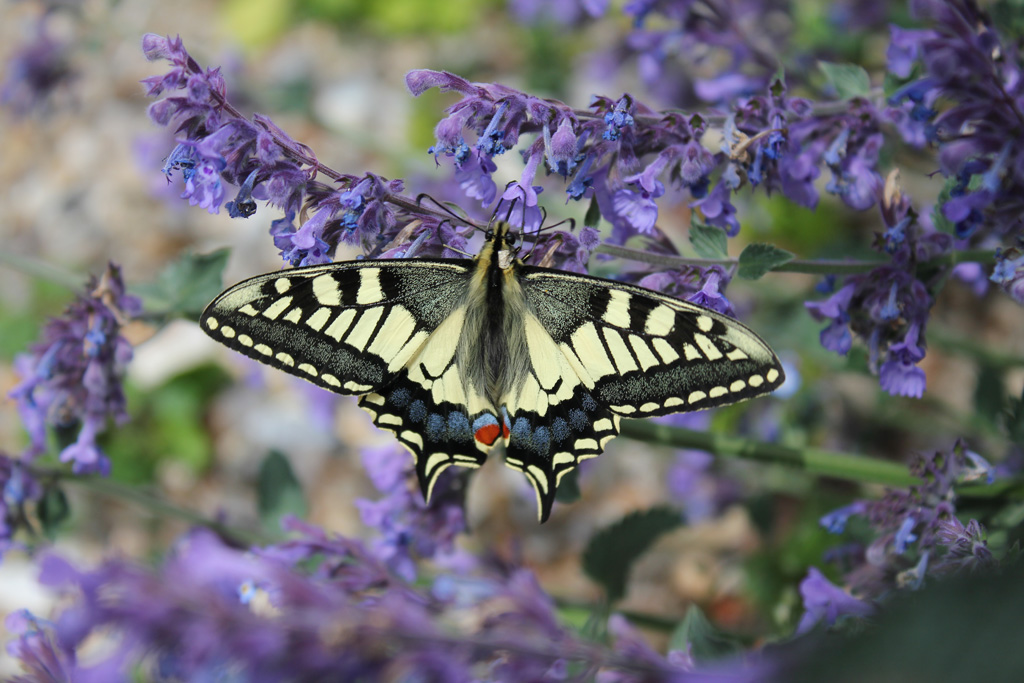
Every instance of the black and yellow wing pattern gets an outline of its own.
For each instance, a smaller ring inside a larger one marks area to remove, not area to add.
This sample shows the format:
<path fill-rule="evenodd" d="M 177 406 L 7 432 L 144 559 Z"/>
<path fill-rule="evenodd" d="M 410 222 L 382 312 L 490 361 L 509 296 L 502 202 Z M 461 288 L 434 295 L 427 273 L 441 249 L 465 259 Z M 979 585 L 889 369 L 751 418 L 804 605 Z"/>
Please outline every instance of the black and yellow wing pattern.
<path fill-rule="evenodd" d="M 506 224 L 498 223 L 475 260 L 425 259 L 347 262 L 301 268 L 258 276 L 231 287 L 208 306 L 200 321 L 207 334 L 239 352 L 339 393 L 357 395 L 377 426 L 390 431 L 413 453 L 421 489 L 428 500 L 437 476 L 449 466 L 479 467 L 499 440 L 505 445 L 505 464 L 523 472 L 536 490 L 541 522 L 549 516 L 559 480 L 583 460 L 599 455 L 618 431 L 620 417 L 643 417 L 715 407 L 769 393 L 785 379 L 779 359 L 756 334 L 728 316 L 636 286 L 527 265 L 515 257 L 514 234 Z"/>

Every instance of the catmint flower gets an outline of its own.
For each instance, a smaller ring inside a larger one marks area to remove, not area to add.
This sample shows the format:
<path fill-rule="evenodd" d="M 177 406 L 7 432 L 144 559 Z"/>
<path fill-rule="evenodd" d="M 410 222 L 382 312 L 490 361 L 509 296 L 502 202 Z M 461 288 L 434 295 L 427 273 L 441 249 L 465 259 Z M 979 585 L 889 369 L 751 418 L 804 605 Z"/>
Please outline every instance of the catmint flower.
<path fill-rule="evenodd" d="M 955 223 L 957 237 L 981 240 L 989 234 L 999 237 L 1016 233 L 1021 229 L 1021 198 L 1024 181 L 1016 161 L 1024 151 L 1018 132 L 1022 118 L 1020 103 L 1024 85 L 1019 48 L 1014 41 L 1001 35 L 999 29 L 977 3 L 920 0 L 911 6 L 915 16 L 929 26 L 919 30 L 892 29 L 889 56 L 889 67 L 900 76 L 911 76 L 914 65 L 920 65 L 918 76 L 891 95 L 889 104 L 897 106 L 910 101 L 909 117 L 924 124 L 929 140 L 938 143 L 942 173 L 954 182 L 947 201 L 942 206 L 943 214 Z M 941 112 L 933 103 L 942 101 Z"/>
<path fill-rule="evenodd" d="M 538 195 L 543 191 L 543 187 L 530 185 L 533 174 L 540 162 L 541 154 L 537 154 L 532 157 L 523 174 L 521 182 L 511 182 L 506 188 L 496 209 L 496 215 L 506 216 L 509 223 L 521 228 L 524 232 L 536 231 L 540 227 L 543 220 L 543 214 L 538 203 Z"/>
<path fill-rule="evenodd" d="M 913 324 L 908 331 L 903 341 L 892 345 L 889 349 L 888 358 L 879 371 L 880 384 L 883 389 L 894 396 L 904 396 L 918 398 L 922 397 L 925 387 L 925 374 L 916 364 L 925 356 L 924 350 L 918 345 L 919 329 Z"/>
<path fill-rule="evenodd" d="M 543 231 L 524 257 L 528 262 L 586 275 L 589 260 L 592 253 L 600 243 L 600 236 L 595 228 L 585 226 L 575 235 L 568 231 L 556 230 Z"/>
<path fill-rule="evenodd" d="M 958 571 L 966 566 L 988 566 L 995 563 L 984 539 L 984 531 L 977 522 L 962 524 L 956 518 L 956 498 L 954 488 L 956 484 L 977 479 L 985 460 L 968 450 L 963 442 L 958 441 L 950 450 L 914 455 L 909 469 L 921 482 L 905 489 L 890 489 L 881 500 L 857 501 L 822 518 L 821 523 L 834 532 L 840 532 L 850 516 L 861 516 L 867 519 L 876 535 L 859 560 L 860 564 L 847 573 L 847 582 L 866 595 L 879 596 L 897 587 L 918 588 L 926 576 Z"/>
<path fill-rule="evenodd" d="M 624 128 L 628 128 L 634 126 L 634 121 L 633 116 L 628 112 L 632 107 L 632 99 L 628 96 L 623 96 L 615 105 L 614 109 L 606 113 L 604 117 L 605 129 L 601 136 L 606 140 L 613 141 L 618 141 L 622 136 Z"/>
<path fill-rule="evenodd" d="M 843 532 L 849 518 L 855 515 L 864 515 L 866 511 L 866 504 L 862 501 L 856 501 L 851 504 L 828 513 L 819 520 L 820 525 L 831 533 L 838 534 Z"/>
<path fill-rule="evenodd" d="M 4 624 L 8 632 L 16 637 L 7 643 L 7 653 L 19 662 L 27 677 L 18 677 L 10 680 L 16 682 L 74 680 L 78 680 L 83 672 L 79 669 L 75 652 L 61 643 L 55 632 L 55 625 L 51 622 L 37 617 L 27 610 L 22 609 L 11 612 L 5 619 Z"/>
<path fill-rule="evenodd" d="M 463 479 L 453 472 L 447 472 L 441 475 L 434 487 L 431 505 L 426 505 L 416 487 L 412 485 L 415 467 L 409 462 L 408 453 L 396 444 L 383 447 L 363 449 L 363 463 L 375 487 L 384 495 L 378 501 L 358 500 L 357 505 L 363 522 L 379 531 L 380 536 L 371 543 L 370 550 L 399 576 L 411 582 L 416 576 L 415 559 L 444 559 L 455 554 L 454 540 L 466 527 L 462 506 Z"/>
<path fill-rule="evenodd" d="M 996 256 L 996 264 L 990 277 L 991 281 L 999 285 L 1018 303 L 1024 304 L 1024 251 L 1015 248 L 1006 250 L 998 250 Z"/>
<path fill-rule="evenodd" d="M 101 278 L 91 280 L 86 292 L 70 305 L 61 317 L 53 319 L 43 328 L 42 341 L 34 345 L 29 353 L 18 357 L 15 364 L 22 381 L 11 391 L 32 441 L 23 457 L 34 458 L 46 451 L 45 426 L 60 427 L 78 426 L 78 439 L 61 452 L 61 461 L 73 463 L 76 473 L 109 472 L 109 463 L 96 444 L 96 438 L 111 417 L 120 422 L 127 419 L 122 384 L 127 364 L 132 356 L 131 346 L 120 333 L 124 324 L 141 310 L 140 301 L 125 292 L 119 268 L 111 263 Z"/>
<path fill-rule="evenodd" d="M 456 168 L 454 178 L 468 198 L 478 200 L 484 206 L 490 205 L 494 200 L 497 194 L 497 187 L 492 175 L 497 169 L 497 165 L 488 157 L 481 154 L 477 149 L 471 149 L 465 160 Z"/>
<path fill-rule="evenodd" d="M 14 51 L 4 69 L 5 76 L 0 84 L 0 104 L 10 108 L 17 116 L 26 116 L 34 111 L 45 110 L 55 94 L 63 87 L 72 82 L 76 75 L 68 58 L 69 46 L 56 40 L 49 35 L 47 22 L 50 15 L 42 14 L 32 30 L 34 34 Z"/>
<path fill-rule="evenodd" d="M 553 135 L 547 126 L 543 128 L 545 147 L 545 151 L 550 169 L 554 172 L 566 177 L 573 172 L 578 162 L 578 152 L 577 137 L 573 129 L 573 121 L 568 117 L 564 117 L 559 124 L 557 129 Z"/>
<path fill-rule="evenodd" d="M 827 626 L 833 626 L 842 617 L 866 618 L 874 614 L 876 610 L 872 604 L 854 597 L 831 582 L 816 567 L 811 567 L 800 585 L 800 591 L 805 611 L 797 627 L 797 634 L 806 633 L 819 623 L 823 623 Z"/>
<path fill-rule="evenodd" d="M 724 230 L 728 236 L 732 237 L 738 234 L 741 225 L 736 215 L 736 210 L 730 199 L 730 191 L 726 183 L 720 181 L 712 191 L 702 198 L 690 203 L 691 208 L 699 208 L 706 223 Z"/>
<path fill-rule="evenodd" d="M 935 573 L 941 575 L 976 571 L 993 568 L 996 563 L 991 551 L 987 545 L 985 528 L 976 520 L 972 519 L 965 526 L 956 516 L 936 522 L 936 538 L 938 543 L 946 547 L 947 551 L 934 566 Z"/>

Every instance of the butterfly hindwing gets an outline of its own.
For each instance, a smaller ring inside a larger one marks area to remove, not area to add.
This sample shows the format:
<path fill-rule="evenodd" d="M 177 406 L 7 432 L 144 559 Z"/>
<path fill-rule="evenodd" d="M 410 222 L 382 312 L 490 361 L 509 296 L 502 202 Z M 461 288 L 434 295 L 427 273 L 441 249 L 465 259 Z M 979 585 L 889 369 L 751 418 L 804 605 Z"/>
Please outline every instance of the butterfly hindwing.
<path fill-rule="evenodd" d="M 784 378 L 781 363 L 767 345 L 744 325 L 722 314 L 632 285 L 551 270 L 523 267 L 522 286 L 533 312 L 596 399 L 617 415 L 635 417 L 655 416 L 719 406 L 766 394 L 779 387 Z"/>

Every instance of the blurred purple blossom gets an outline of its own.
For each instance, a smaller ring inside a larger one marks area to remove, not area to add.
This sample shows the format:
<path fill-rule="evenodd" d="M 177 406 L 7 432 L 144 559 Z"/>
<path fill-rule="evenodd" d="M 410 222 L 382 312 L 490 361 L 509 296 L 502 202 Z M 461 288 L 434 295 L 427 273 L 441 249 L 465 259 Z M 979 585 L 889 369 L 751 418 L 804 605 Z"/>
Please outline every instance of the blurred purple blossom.
<path fill-rule="evenodd" d="M 7 649 L 30 672 L 48 672 L 57 681 L 72 675 L 77 680 L 119 680 L 133 672 L 157 679 L 202 680 L 232 675 L 252 682 L 286 680 L 407 680 L 412 676 L 445 681 L 520 681 L 564 676 L 569 661 L 579 671 L 616 680 L 666 679 L 674 668 L 614 616 L 610 626 L 617 635 L 614 651 L 583 640 L 561 624 L 553 602 L 528 570 L 443 580 L 431 592 L 417 589 L 391 573 L 357 540 L 328 536 L 318 529 L 293 520 L 285 523 L 293 538 L 278 545 L 248 551 L 232 548 L 207 531 L 194 531 L 182 538 L 162 565 L 153 569 L 111 559 L 94 570 L 80 570 L 55 555 L 43 558 L 40 581 L 69 598 L 51 623 L 21 612 L 7 619 L 14 637 Z M 109 645 L 88 677 L 77 665 L 78 650 L 101 632 Z"/>
<path fill-rule="evenodd" d="M 48 23 L 50 16 L 49 12 L 40 14 L 32 29 L 32 34 L 14 51 L 4 69 L 4 76 L 0 86 L 0 105 L 8 107 L 17 115 L 24 117 L 47 110 L 56 94 L 75 79 L 76 73 L 69 58 L 70 46 L 51 37 Z"/>
<path fill-rule="evenodd" d="M 821 525 L 833 533 L 841 533 L 849 516 L 860 516 L 867 519 L 876 535 L 854 566 L 848 568 L 847 579 L 854 589 L 868 596 L 877 597 L 897 587 L 921 585 L 926 575 L 939 575 L 994 566 L 995 561 L 987 545 L 983 527 L 974 519 L 964 525 L 956 516 L 955 484 L 983 479 L 991 483 L 994 477 L 993 469 L 983 458 L 969 450 L 963 442 L 958 442 L 948 451 L 937 451 L 927 455 L 914 455 L 910 471 L 921 479 L 921 483 L 906 488 L 889 490 L 881 500 L 857 502 L 822 517 Z"/>
<path fill-rule="evenodd" d="M 918 365 L 925 355 L 924 333 L 934 298 L 931 292 L 943 279 L 946 269 L 940 268 L 928 273 L 925 280 L 920 279 L 918 265 L 952 250 L 953 242 L 950 236 L 936 231 L 916 213 L 898 183 L 898 175 L 893 172 L 882 189 L 879 206 L 886 231 L 876 234 L 874 248 L 891 257 L 891 263 L 877 267 L 867 273 L 848 276 L 840 288 L 824 301 L 806 302 L 805 307 L 814 319 L 830 323 L 821 333 L 820 341 L 825 348 L 844 355 L 851 349 L 853 332 L 868 343 L 870 369 L 878 373 L 881 387 L 890 394 L 920 398 L 925 390 L 926 377 Z"/>
<path fill-rule="evenodd" d="M 77 441 L 63 448 L 60 461 L 72 462 L 75 473 L 109 473 L 109 462 L 96 443 L 96 436 L 105 429 L 109 417 L 120 423 L 127 419 L 122 381 L 133 352 L 130 344 L 120 333 L 123 326 L 142 311 L 139 299 L 126 293 L 119 268 L 111 263 L 101 277 L 90 281 L 85 293 L 69 306 L 61 317 L 51 319 L 44 328 L 41 341 L 32 346 L 30 352 L 16 357 L 15 368 L 21 379 L 11 392 L 30 438 L 30 444 L 22 457 L 30 461 L 47 451 L 47 427 L 78 429 Z"/>
<path fill-rule="evenodd" d="M 854 597 L 831 582 L 816 567 L 810 567 L 808 574 L 800 584 L 800 592 L 805 611 L 797 627 L 797 634 L 805 633 L 810 630 L 817 624 L 822 622 L 827 626 L 832 626 L 842 617 L 858 617 L 862 618 L 870 616 L 875 612 L 875 606 Z"/>
<path fill-rule="evenodd" d="M 292 265 L 310 265 L 330 262 L 336 247 L 342 242 L 361 246 L 366 253 L 375 252 L 410 222 L 418 207 L 415 201 L 399 196 L 404 186 L 401 180 L 390 181 L 369 173 L 360 176 L 340 174 L 321 164 L 309 148 L 293 139 L 266 117 L 256 113 L 249 121 L 227 101 L 226 85 L 219 69 L 202 69 L 186 51 L 180 39 L 149 34 L 143 38 L 143 49 L 149 60 L 164 59 L 172 63 L 169 72 L 142 80 L 150 97 L 166 96 L 151 105 L 149 111 L 154 122 L 175 129 L 178 140 L 163 169 L 168 178 L 180 171 L 184 185 L 182 197 L 214 214 L 224 205 L 232 217 L 250 217 L 257 209 L 257 199 L 284 210 L 284 217 L 275 221 L 270 234 L 286 262 Z M 325 174 L 336 186 L 326 185 L 315 178 Z M 401 218 L 395 208 L 402 205 Z"/>
<path fill-rule="evenodd" d="M 434 559 L 440 563 L 458 563 L 460 553 L 454 544 L 456 536 L 467 530 L 463 511 L 464 477 L 451 470 L 441 475 L 434 488 L 430 506 L 426 504 L 415 483 L 415 467 L 405 450 L 396 443 L 383 446 L 363 449 L 362 456 L 364 466 L 373 484 L 383 496 L 375 501 L 362 499 L 356 501 L 363 522 L 380 533 L 370 544 L 371 550 L 395 573 L 410 582 L 416 578 L 416 560 Z"/>
<path fill-rule="evenodd" d="M 1018 133 L 1024 121 L 1021 99 L 1024 94 L 1024 81 L 1018 43 L 1001 35 L 989 16 L 972 0 L 916 0 L 910 4 L 916 18 L 929 24 L 925 29 L 906 30 L 895 26 L 891 28 L 891 45 L 888 53 L 889 69 L 898 76 L 909 77 L 915 64 L 922 65 L 915 79 L 891 95 L 890 104 L 912 103 L 910 116 L 927 124 L 930 139 L 937 142 L 941 171 L 949 180 L 949 196 L 941 207 L 946 218 L 954 223 L 956 237 L 980 242 L 988 235 L 999 237 L 1020 233 L 1024 211 L 1024 138 Z"/>

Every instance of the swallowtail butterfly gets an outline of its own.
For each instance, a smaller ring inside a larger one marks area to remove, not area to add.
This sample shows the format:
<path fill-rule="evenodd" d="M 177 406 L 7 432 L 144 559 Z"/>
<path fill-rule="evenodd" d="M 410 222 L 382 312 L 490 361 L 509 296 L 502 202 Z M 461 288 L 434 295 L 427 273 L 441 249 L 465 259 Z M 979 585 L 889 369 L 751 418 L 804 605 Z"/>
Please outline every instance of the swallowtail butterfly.
<path fill-rule="evenodd" d="M 583 460 L 599 455 L 619 430 L 620 417 L 649 417 L 721 406 L 766 394 L 779 387 L 785 377 L 778 357 L 753 331 L 725 315 L 638 286 L 524 264 L 518 257 L 516 233 L 506 223 L 498 222 L 475 259 L 362 260 L 298 268 L 257 276 L 235 285 L 216 298 L 202 314 L 201 326 L 208 335 L 238 352 L 341 394 L 355 395 L 378 427 L 391 431 L 413 454 L 422 495 L 428 500 L 439 474 L 451 465 L 478 468 L 498 441 L 505 445 L 505 464 L 524 473 L 536 491 L 540 521 L 548 519 L 560 479 Z"/>

